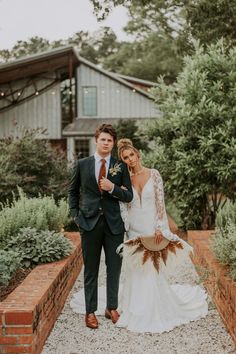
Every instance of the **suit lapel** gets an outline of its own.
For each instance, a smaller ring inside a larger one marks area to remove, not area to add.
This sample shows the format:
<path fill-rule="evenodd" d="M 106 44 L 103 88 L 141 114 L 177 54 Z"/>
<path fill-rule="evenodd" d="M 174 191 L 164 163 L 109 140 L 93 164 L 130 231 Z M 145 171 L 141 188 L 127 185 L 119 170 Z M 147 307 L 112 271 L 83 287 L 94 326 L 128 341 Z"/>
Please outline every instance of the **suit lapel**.
<path fill-rule="evenodd" d="M 109 163 L 107 178 L 109 179 L 110 176 L 111 178 L 110 169 L 110 168 L 114 166 L 116 162 L 116 159 L 115 158 L 111 156 L 110 161 L 110 165 Z"/>
<path fill-rule="evenodd" d="M 88 178 L 89 178 L 92 184 L 100 194 L 100 190 L 99 190 L 95 174 L 95 160 L 94 156 L 91 156 L 89 160 L 89 166 L 88 170 L 89 174 Z"/>

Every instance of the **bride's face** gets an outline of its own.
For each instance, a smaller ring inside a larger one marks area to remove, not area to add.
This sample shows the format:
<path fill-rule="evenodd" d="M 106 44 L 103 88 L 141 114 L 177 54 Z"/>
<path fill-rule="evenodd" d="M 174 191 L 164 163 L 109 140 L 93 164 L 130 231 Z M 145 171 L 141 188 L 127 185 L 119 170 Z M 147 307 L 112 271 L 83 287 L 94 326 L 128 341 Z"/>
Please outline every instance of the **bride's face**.
<path fill-rule="evenodd" d="M 137 165 L 139 161 L 139 157 L 137 153 L 133 150 L 131 149 L 127 149 L 123 151 L 121 157 L 124 163 L 125 162 L 128 166 L 128 167 L 133 168 Z"/>

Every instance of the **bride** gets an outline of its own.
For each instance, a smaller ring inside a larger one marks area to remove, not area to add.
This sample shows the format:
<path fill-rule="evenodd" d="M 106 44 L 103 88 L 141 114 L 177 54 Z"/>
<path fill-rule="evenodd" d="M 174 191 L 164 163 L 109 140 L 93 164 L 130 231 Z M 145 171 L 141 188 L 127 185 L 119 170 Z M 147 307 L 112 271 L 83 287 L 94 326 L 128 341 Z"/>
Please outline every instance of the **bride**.
<path fill-rule="evenodd" d="M 120 203 L 121 213 L 127 232 L 128 240 L 119 247 L 118 252 L 122 251 L 123 261 L 122 268 L 124 280 L 119 296 L 119 308 L 120 316 L 115 326 L 126 328 L 131 331 L 143 333 L 147 332 L 160 333 L 171 330 L 175 327 L 206 316 L 208 309 L 206 298 L 206 294 L 199 286 L 181 285 L 175 284 L 171 286 L 168 282 L 168 277 L 175 272 L 180 265 L 187 260 L 192 249 L 188 244 L 170 231 L 165 208 L 162 178 L 157 170 L 144 167 L 141 163 L 140 154 L 129 139 L 119 139 L 118 144 L 118 155 L 128 166 L 130 173 L 134 196 L 132 202 L 128 204 Z M 83 290 L 73 296 L 70 305 L 75 312 L 83 313 Z M 105 287 L 99 287 L 99 298 L 98 315 L 104 313 L 105 303 Z"/>
<path fill-rule="evenodd" d="M 120 317 L 116 325 L 137 332 L 155 332 L 159 333 L 170 330 L 177 326 L 206 316 L 208 309 L 205 292 L 199 286 L 179 285 L 169 285 L 168 278 L 188 257 L 192 249 L 188 244 L 170 231 L 165 208 L 162 178 L 157 170 L 147 168 L 142 166 L 139 152 L 129 139 L 120 139 L 118 143 L 118 155 L 128 166 L 130 173 L 134 196 L 132 202 L 127 205 L 123 204 L 121 209 L 127 230 L 128 240 L 123 245 L 123 270 L 125 278 L 119 301 Z"/>

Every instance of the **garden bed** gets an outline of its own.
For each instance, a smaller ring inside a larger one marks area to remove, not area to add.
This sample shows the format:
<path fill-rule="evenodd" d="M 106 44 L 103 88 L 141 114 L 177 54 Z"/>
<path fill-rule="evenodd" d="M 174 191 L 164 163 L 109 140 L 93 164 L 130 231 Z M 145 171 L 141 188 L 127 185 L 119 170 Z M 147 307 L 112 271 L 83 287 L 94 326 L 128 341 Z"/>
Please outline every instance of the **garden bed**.
<path fill-rule="evenodd" d="M 24 280 L 4 301 L 0 303 L 0 354 L 11 353 L 31 353 L 36 354 L 40 353 L 47 338 L 55 322 L 63 307 L 67 297 L 82 267 L 82 257 L 79 233 L 66 233 L 66 235 L 76 247 L 70 256 L 60 261 L 38 266 L 30 272 L 30 273 Z"/>
<path fill-rule="evenodd" d="M 194 248 L 194 254 L 193 261 L 200 276 L 203 278 L 204 284 L 213 300 L 220 315 L 236 346 L 236 325 L 235 327 L 236 319 L 236 284 L 228 275 L 229 268 L 220 264 L 214 257 L 209 246 L 213 231 L 188 231 L 188 241 Z"/>
<path fill-rule="evenodd" d="M 29 274 L 31 271 L 31 269 L 27 269 L 21 268 L 20 269 L 19 268 L 11 279 L 8 285 L 9 286 L 0 286 L 0 302 L 2 302 L 14 289 L 18 287 Z"/>

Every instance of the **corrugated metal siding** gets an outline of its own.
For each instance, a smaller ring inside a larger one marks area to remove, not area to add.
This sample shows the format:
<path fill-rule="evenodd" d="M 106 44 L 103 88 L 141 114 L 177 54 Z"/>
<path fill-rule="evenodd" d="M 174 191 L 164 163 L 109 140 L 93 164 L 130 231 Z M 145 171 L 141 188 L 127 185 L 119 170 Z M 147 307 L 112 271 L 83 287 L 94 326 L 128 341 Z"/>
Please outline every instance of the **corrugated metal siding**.
<path fill-rule="evenodd" d="M 154 102 L 137 92 L 134 92 L 120 83 L 82 64 L 81 64 L 77 70 L 78 94 L 78 117 L 85 118 L 83 114 L 82 99 L 82 90 L 84 86 L 97 86 L 97 101 L 98 103 L 97 118 L 156 118 L 160 113 L 156 108 Z"/>
<path fill-rule="evenodd" d="M 19 132 L 16 128 L 15 122 L 17 122 L 17 126 L 30 128 L 34 129 L 39 128 L 47 129 L 47 139 L 61 139 L 61 108 L 60 87 L 60 83 L 45 92 L 14 107 L 0 113 L 0 138 L 6 137 L 10 135 L 19 135 Z M 37 88 L 39 89 L 49 83 L 45 80 L 37 81 Z M 35 88 L 31 86 L 26 89 L 25 94 L 34 92 Z M 13 86 L 13 90 L 20 87 L 18 82 L 17 86 Z"/>

